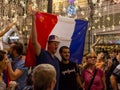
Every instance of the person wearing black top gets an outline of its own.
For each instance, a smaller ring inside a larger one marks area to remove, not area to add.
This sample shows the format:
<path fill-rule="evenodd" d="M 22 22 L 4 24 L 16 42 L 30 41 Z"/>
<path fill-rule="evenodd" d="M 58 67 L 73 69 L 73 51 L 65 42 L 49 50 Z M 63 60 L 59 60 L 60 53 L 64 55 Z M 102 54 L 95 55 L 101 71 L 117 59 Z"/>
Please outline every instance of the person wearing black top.
<path fill-rule="evenodd" d="M 59 86 L 59 90 L 78 90 L 79 87 L 81 87 L 81 83 L 79 75 L 79 71 L 77 65 L 73 62 L 69 61 L 70 53 L 70 51 L 68 47 L 66 46 L 62 46 L 59 51 L 60 55 L 62 59 L 60 63 L 60 73 Z"/>
<path fill-rule="evenodd" d="M 113 90 L 111 84 L 110 80 L 110 76 L 111 76 L 114 70 L 119 63 L 116 57 L 117 57 L 117 56 L 120 51 L 115 51 L 117 50 L 113 49 L 111 50 L 110 50 L 109 54 L 111 61 L 112 59 L 112 64 L 110 68 L 108 68 L 110 69 L 106 71 L 106 78 L 107 90 Z"/>

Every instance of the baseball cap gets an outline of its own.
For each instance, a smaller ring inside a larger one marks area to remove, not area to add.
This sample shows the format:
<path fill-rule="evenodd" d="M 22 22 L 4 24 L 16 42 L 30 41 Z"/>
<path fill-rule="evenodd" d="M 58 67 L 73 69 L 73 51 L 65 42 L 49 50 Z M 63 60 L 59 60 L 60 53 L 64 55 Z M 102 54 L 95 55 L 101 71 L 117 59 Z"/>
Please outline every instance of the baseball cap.
<path fill-rule="evenodd" d="M 58 36 L 54 35 L 50 35 L 48 39 L 48 41 L 51 41 L 60 42 L 60 40 Z"/>

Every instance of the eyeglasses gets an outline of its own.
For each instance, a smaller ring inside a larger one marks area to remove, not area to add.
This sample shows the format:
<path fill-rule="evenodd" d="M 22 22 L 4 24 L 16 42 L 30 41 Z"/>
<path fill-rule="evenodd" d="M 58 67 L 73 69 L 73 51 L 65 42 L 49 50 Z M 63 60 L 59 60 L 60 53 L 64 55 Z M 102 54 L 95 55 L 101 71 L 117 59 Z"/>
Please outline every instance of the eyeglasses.
<path fill-rule="evenodd" d="M 91 59 L 96 59 L 98 57 L 92 56 L 94 57 L 87 57 Z"/>

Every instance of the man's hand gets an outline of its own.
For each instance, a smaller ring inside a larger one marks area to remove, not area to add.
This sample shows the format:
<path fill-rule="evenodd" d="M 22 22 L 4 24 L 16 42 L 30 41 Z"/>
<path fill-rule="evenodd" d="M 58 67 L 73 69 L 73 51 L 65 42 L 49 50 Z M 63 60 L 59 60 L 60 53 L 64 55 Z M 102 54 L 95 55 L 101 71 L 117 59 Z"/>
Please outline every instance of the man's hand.
<path fill-rule="evenodd" d="M 35 13 L 38 12 L 38 8 L 34 7 L 34 4 L 31 2 L 28 7 L 28 14 L 33 15 L 37 14 Z"/>
<path fill-rule="evenodd" d="M 17 81 L 10 81 L 10 86 L 9 84 L 8 90 L 16 90 L 16 87 L 19 85 L 15 82 Z"/>

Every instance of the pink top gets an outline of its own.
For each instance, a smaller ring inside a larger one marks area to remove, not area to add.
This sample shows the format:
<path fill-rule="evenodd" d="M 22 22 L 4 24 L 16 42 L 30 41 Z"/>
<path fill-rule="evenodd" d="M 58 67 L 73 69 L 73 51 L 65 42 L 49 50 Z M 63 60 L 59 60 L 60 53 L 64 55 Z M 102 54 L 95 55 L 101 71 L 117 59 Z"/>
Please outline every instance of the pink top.
<path fill-rule="evenodd" d="M 104 72 L 100 69 L 97 69 L 97 72 L 91 87 L 91 90 L 103 90 L 102 76 L 103 77 L 104 76 Z M 90 82 L 95 70 L 91 73 L 92 72 L 88 71 L 88 69 L 86 69 L 82 71 L 82 77 L 84 81 L 84 86 L 85 90 L 87 90 Z"/>

